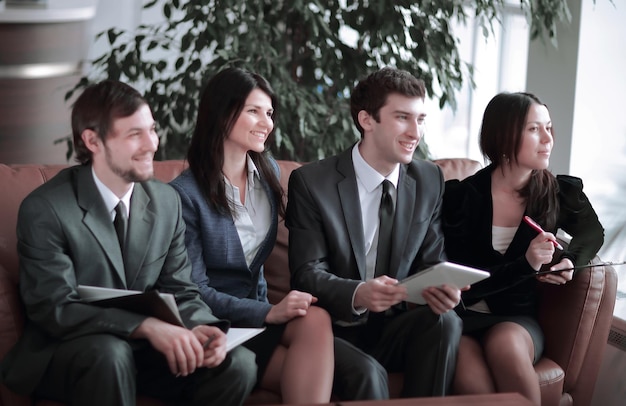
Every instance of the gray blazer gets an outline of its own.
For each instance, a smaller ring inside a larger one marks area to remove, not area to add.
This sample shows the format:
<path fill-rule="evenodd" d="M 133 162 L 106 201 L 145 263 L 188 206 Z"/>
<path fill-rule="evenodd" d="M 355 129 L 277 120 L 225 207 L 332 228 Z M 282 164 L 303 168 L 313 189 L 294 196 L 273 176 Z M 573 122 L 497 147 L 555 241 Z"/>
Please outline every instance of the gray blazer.
<path fill-rule="evenodd" d="M 2 362 L 2 381 L 18 393 L 30 394 L 39 382 L 59 342 L 91 334 L 111 334 L 128 338 L 146 316 L 114 308 L 107 309 L 81 303 L 76 288 L 78 284 L 144 291 L 155 289 L 174 294 L 184 323 L 189 328 L 202 324 L 217 324 L 224 329 L 228 325 L 212 315 L 209 307 L 201 300 L 196 287 L 190 280 L 191 269 L 184 243 L 185 230 L 179 198 L 172 188 L 158 181 L 151 181 L 135 184 L 131 202 L 128 235 L 127 261 L 125 265 L 111 219 L 93 179 L 90 166 L 76 166 L 66 169 L 27 196 L 19 208 L 17 232 L 20 267 L 20 290 L 28 319 L 22 337 Z"/>
<path fill-rule="evenodd" d="M 314 163 L 306 165 L 292 172 L 289 182 L 286 224 L 289 230 L 289 261 L 293 288 L 309 292 L 318 297 L 318 304 L 329 312 L 333 318 L 346 321 L 355 321 L 352 311 L 352 300 L 355 289 L 365 277 L 366 267 L 366 255 L 357 184 L 350 148 L 339 155 Z M 440 168 L 434 164 L 423 160 L 415 160 L 407 165 L 401 165 L 397 194 L 396 213 L 393 227 L 391 269 L 390 276 L 400 280 L 426 267 L 445 260 L 444 243 L 441 221 L 442 196 L 444 191 L 444 179 Z"/>

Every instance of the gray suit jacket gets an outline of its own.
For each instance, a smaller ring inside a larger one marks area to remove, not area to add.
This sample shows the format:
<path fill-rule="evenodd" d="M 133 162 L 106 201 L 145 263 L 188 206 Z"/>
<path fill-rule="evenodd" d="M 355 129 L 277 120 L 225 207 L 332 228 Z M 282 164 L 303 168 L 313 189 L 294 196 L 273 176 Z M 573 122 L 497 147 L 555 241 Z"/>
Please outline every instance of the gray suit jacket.
<path fill-rule="evenodd" d="M 366 255 L 357 184 L 350 149 L 339 155 L 299 168 L 292 173 L 289 181 L 286 225 L 289 229 L 289 260 L 293 288 L 309 292 L 318 297 L 318 304 L 324 308 L 336 319 L 353 322 L 352 301 L 355 289 L 365 277 Z M 427 161 L 415 160 L 407 165 L 401 165 L 392 241 L 391 276 L 400 280 L 426 267 L 445 260 L 443 234 L 441 224 L 441 209 L 444 186 L 443 174 L 438 166 Z"/>
<path fill-rule="evenodd" d="M 107 309 L 81 303 L 76 288 L 77 284 L 144 291 L 155 289 L 174 294 L 184 323 L 189 328 L 202 324 L 217 324 L 226 329 L 227 324 L 216 319 L 209 308 L 200 298 L 196 287 L 190 280 L 190 267 L 184 243 L 185 226 L 181 216 L 181 206 L 176 192 L 170 187 L 157 181 L 151 181 L 135 184 L 131 202 L 128 233 L 127 261 L 125 265 L 110 216 L 93 180 L 90 166 L 74 166 L 63 171 L 27 196 L 20 207 L 17 228 L 20 265 L 20 289 L 27 316 L 24 333 L 16 345 L 2 362 L 2 376 L 4 383 L 19 393 L 31 393 L 40 380 L 59 342 L 91 334 L 112 334 L 127 339 L 146 316 L 114 308 Z"/>

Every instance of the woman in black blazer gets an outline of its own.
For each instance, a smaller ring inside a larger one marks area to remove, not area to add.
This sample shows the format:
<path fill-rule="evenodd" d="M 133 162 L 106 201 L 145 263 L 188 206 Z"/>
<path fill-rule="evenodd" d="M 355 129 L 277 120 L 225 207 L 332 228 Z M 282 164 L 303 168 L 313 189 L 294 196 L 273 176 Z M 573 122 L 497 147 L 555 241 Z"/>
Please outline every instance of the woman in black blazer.
<path fill-rule="evenodd" d="M 543 351 L 543 334 L 537 320 L 537 287 L 539 283 L 565 284 L 573 278 L 572 266 L 589 263 L 603 243 L 604 233 L 596 214 L 584 193 L 581 179 L 564 175 L 554 176 L 548 169 L 550 154 L 554 144 L 552 125 L 548 109 L 536 96 L 526 93 L 500 93 L 491 100 L 484 113 L 480 136 L 481 152 L 492 163 L 464 181 L 447 181 L 443 207 L 443 221 L 446 249 L 449 260 L 490 271 L 491 277 L 474 285 L 462 295 L 464 306 L 456 310 L 464 322 L 464 335 L 461 341 L 458 363 L 469 363 L 473 368 L 458 368 L 454 384 L 455 390 L 460 393 L 519 392 L 539 406 L 541 399 L 539 385 L 533 366 Z M 559 228 L 573 237 L 564 251 L 554 237 Z M 540 230 L 524 221 L 525 215 L 539 224 Z M 540 269 L 558 271 L 547 275 L 536 275 Z"/>

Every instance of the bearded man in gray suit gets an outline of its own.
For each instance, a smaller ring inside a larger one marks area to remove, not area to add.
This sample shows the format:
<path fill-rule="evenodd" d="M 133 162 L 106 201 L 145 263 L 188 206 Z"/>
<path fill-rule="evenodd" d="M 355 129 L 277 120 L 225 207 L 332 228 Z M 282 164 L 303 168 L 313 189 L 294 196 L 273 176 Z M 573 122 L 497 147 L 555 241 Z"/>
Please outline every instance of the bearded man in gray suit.
<path fill-rule="evenodd" d="M 169 186 L 153 180 L 153 157 L 158 145 L 154 119 L 146 100 L 134 89 L 120 82 L 105 81 L 87 88 L 76 101 L 72 111 L 72 128 L 77 160 L 82 164 L 66 169 L 27 196 L 20 207 L 17 230 L 20 265 L 20 293 L 26 308 L 27 320 L 23 335 L 2 363 L 2 381 L 17 392 L 76 405 L 134 405 L 138 393 L 186 404 L 201 405 L 241 404 L 253 388 L 256 377 L 254 355 L 242 346 L 227 353 L 225 333 L 229 324 L 213 316 L 210 309 L 200 298 L 195 284 L 190 281 L 190 266 L 184 244 L 185 229 L 178 194 Z M 144 291 L 156 290 L 174 295 L 184 327 L 120 308 L 105 308 L 83 302 L 77 291 L 77 285 Z M 117 232 L 113 221 L 127 216 L 128 220 Z"/>
<path fill-rule="evenodd" d="M 396 285 L 399 281 L 445 259 L 441 215 L 444 180 L 441 170 L 434 163 L 413 159 L 413 154 L 421 138 L 425 116 L 425 84 L 407 72 L 385 67 L 357 83 L 350 100 L 353 120 L 361 135 L 361 141 L 337 156 L 303 166 L 292 173 L 289 182 L 286 224 L 289 230 L 289 259 L 293 288 L 313 294 L 334 319 L 336 371 L 334 392 L 343 398 L 388 398 L 387 371 L 404 372 L 403 397 L 443 396 L 448 393 L 454 373 L 462 323 L 452 310 L 460 301 L 460 290 L 453 286 L 429 287 L 422 293 L 428 305 L 413 306 L 406 303 L 406 288 Z M 385 215 L 379 219 L 379 210 L 383 205 Z"/>

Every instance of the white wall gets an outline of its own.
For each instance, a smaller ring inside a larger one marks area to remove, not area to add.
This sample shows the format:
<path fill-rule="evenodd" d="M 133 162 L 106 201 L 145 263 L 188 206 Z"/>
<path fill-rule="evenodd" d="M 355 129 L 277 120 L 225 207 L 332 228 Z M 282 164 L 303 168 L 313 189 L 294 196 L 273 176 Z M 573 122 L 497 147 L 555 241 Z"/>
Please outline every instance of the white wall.
<path fill-rule="evenodd" d="M 582 1 L 581 36 L 578 62 L 570 170 L 571 174 L 583 178 L 586 192 L 594 206 L 606 230 L 605 244 L 600 252 L 602 259 L 617 261 L 626 260 L 626 163 L 626 2 L 618 0 L 596 0 L 595 5 L 589 0 Z M 620 275 L 619 290 L 626 292 L 626 269 L 622 266 L 617 268 Z"/>

